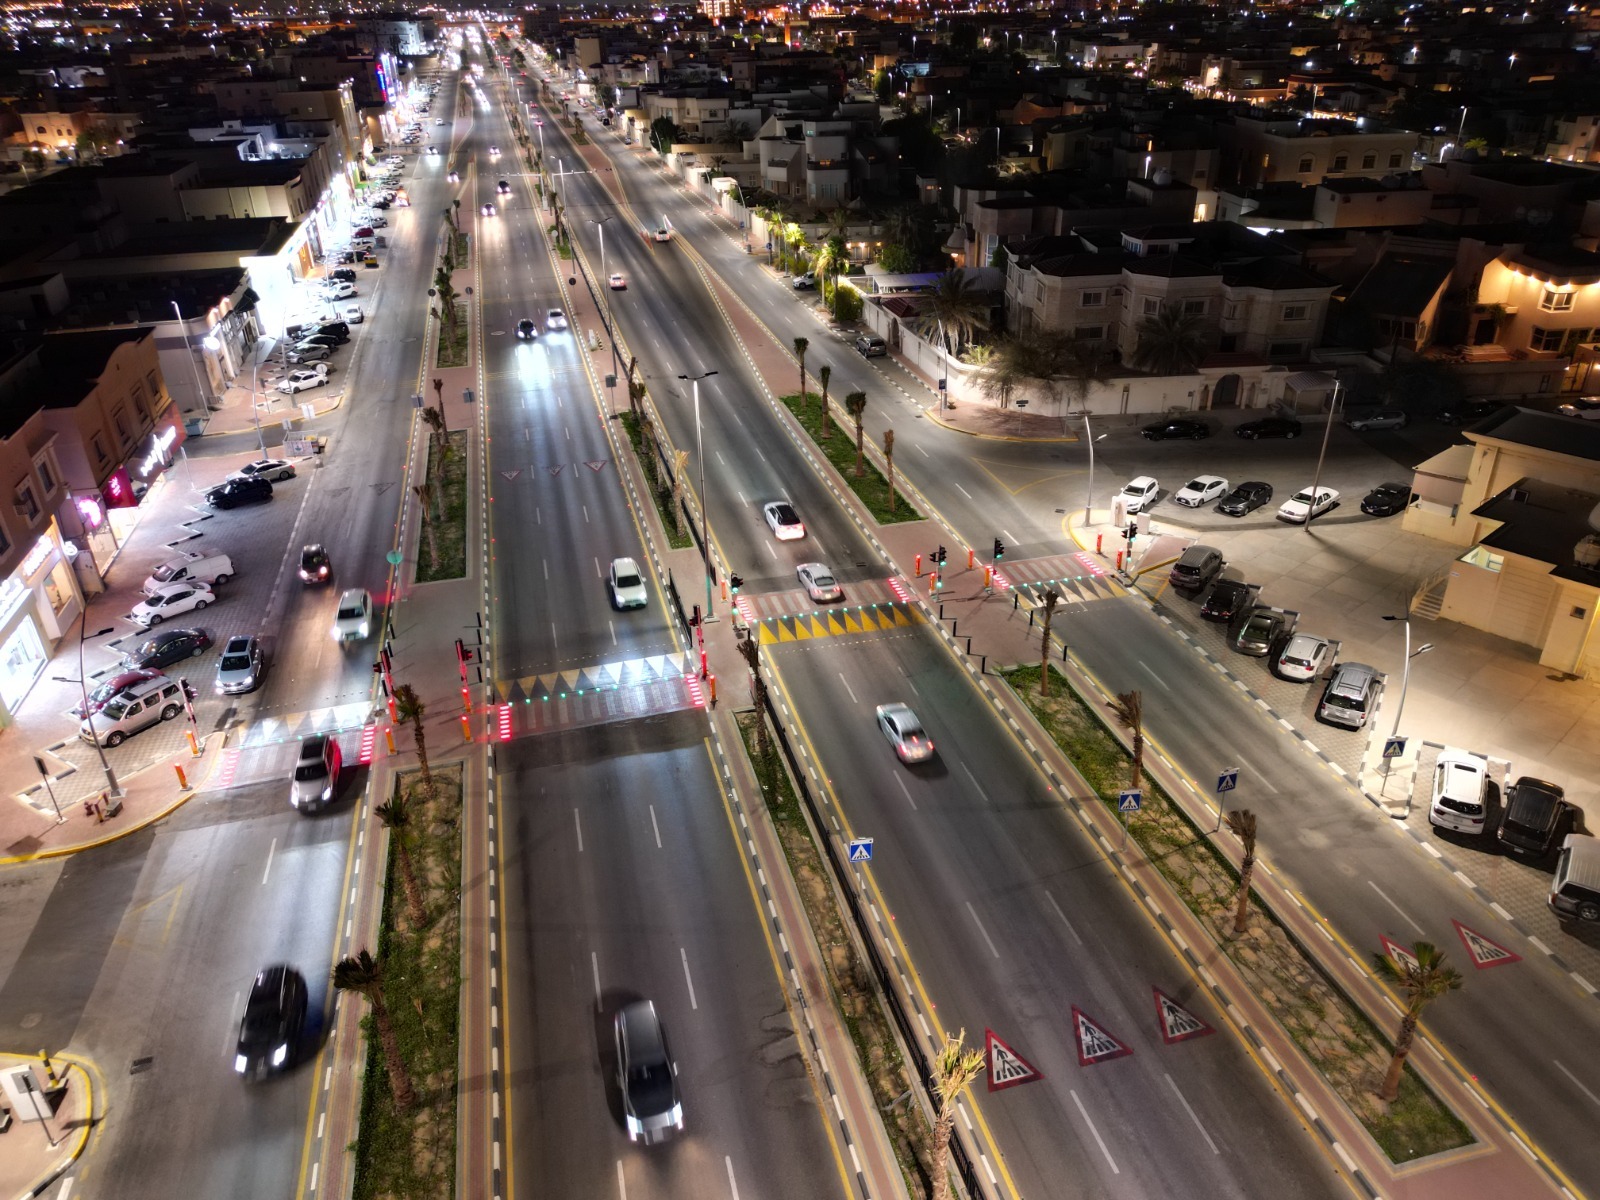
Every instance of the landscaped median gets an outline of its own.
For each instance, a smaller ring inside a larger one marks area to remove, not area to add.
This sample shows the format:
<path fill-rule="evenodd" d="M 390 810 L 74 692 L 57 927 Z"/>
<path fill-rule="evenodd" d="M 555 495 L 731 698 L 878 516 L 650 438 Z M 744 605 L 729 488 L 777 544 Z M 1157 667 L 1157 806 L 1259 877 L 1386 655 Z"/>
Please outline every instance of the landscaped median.
<path fill-rule="evenodd" d="M 1361 1009 L 1323 971 L 1301 944 L 1258 902 L 1244 933 L 1233 932 L 1240 876 L 1228 859 L 1147 773 L 1138 782 L 1143 794 L 1141 809 L 1127 818 L 1127 833 L 1211 935 L 1215 944 L 1391 1160 L 1400 1164 L 1473 1143 L 1468 1127 L 1407 1066 L 1395 1101 L 1385 1104 L 1378 1094 L 1391 1060 L 1391 1044 Z M 998 672 L 1111 813 L 1117 813 L 1119 791 L 1130 786 L 1132 757 L 1099 714 L 1074 691 L 1067 679 L 1051 666 L 1048 695 L 1040 696 L 1041 668 L 1027 665 Z"/>
<path fill-rule="evenodd" d="M 420 583 L 463 578 L 466 572 L 468 453 L 468 434 L 463 429 L 444 434 L 441 426 L 436 425 L 430 444 L 426 482 L 418 489 L 419 513 L 421 525 L 415 580 Z M 437 413 L 437 409 L 429 408 L 423 414 Z"/>
<path fill-rule="evenodd" d="M 783 395 L 780 399 L 806 431 L 816 445 L 880 524 L 921 520 L 924 515 L 897 489 L 892 496 L 890 482 L 865 453 L 863 430 L 859 418 L 864 409 L 865 394 L 852 393 L 863 402 L 850 426 L 842 426 L 817 394 L 807 391 L 803 398 L 798 394 Z M 845 399 L 848 411 L 851 397 Z"/>
<path fill-rule="evenodd" d="M 652 496 L 670 548 L 677 549 L 686 548 L 692 544 L 692 538 L 684 523 L 681 497 L 675 498 L 673 486 L 663 478 L 659 460 L 659 447 L 654 440 L 653 432 L 647 429 L 648 421 L 634 411 L 625 411 L 619 415 L 645 477 L 646 485 Z M 682 472 L 681 464 L 676 476 L 681 480 Z"/>

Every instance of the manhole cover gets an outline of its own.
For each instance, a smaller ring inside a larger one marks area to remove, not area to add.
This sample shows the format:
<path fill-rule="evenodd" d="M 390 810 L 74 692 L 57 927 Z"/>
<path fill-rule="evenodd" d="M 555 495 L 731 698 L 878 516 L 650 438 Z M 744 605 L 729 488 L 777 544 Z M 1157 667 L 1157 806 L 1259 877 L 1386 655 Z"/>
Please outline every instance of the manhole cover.
<path fill-rule="evenodd" d="M 129 1075 L 134 1075 L 142 1072 L 150 1068 L 153 1064 L 153 1056 L 144 1056 L 131 1061 Z"/>

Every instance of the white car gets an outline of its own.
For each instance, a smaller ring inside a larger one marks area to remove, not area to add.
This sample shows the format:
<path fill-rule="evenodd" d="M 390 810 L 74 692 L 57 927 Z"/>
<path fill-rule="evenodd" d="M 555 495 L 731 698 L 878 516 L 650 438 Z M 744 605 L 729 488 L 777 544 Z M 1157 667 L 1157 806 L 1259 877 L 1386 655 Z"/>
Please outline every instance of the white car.
<path fill-rule="evenodd" d="M 129 615 L 134 622 L 146 628 L 158 625 L 167 618 L 206 607 L 215 598 L 209 584 L 195 579 L 161 585 L 132 609 Z"/>
<path fill-rule="evenodd" d="M 277 384 L 277 390 L 291 394 L 325 385 L 329 381 L 326 370 L 304 369 L 292 372 Z"/>
<path fill-rule="evenodd" d="M 371 598 L 366 589 L 346 589 L 340 596 L 332 629 L 332 635 L 335 641 L 341 643 L 351 640 L 362 640 L 368 636 L 371 628 L 372 610 Z"/>
<path fill-rule="evenodd" d="M 548 330 L 564 330 L 568 328 L 568 322 L 563 310 L 558 308 L 552 308 L 547 311 L 546 326 Z"/>
<path fill-rule="evenodd" d="M 427 155 L 437 156 L 440 152 L 437 146 L 433 145 L 429 145 L 426 150 Z"/>
<path fill-rule="evenodd" d="M 1310 518 L 1321 514 L 1332 508 L 1338 502 L 1339 492 L 1333 488 L 1319 487 L 1314 492 L 1309 488 L 1297 492 L 1280 506 L 1277 513 L 1278 519 L 1293 523 L 1303 523 Z"/>
<path fill-rule="evenodd" d="M 905 763 L 923 762 L 931 758 L 934 752 L 934 744 L 923 728 L 913 711 L 904 703 L 892 703 L 876 706 L 876 718 L 880 729 L 893 747 L 901 761 Z"/>
<path fill-rule="evenodd" d="M 1129 514 L 1141 513 L 1154 503 L 1159 493 L 1159 484 L 1153 476 L 1139 476 L 1129 481 L 1119 494 L 1124 503 Z"/>
<path fill-rule="evenodd" d="M 156 566 L 142 584 L 141 591 L 148 597 L 164 587 L 178 583 L 199 581 L 208 585 L 224 584 L 232 575 L 234 570 L 231 557 L 225 554 L 208 554 L 182 552 Z"/>
<path fill-rule="evenodd" d="M 609 572 L 609 583 L 613 604 L 618 610 L 645 607 L 648 602 L 648 590 L 636 561 L 629 556 L 612 560 Z"/>
<path fill-rule="evenodd" d="M 227 478 L 265 478 L 275 482 L 285 481 L 295 477 L 296 469 L 294 464 L 284 459 L 260 459 L 249 463 L 230 474 Z"/>
<path fill-rule="evenodd" d="M 339 312 L 339 318 L 349 324 L 361 324 L 364 320 L 364 313 L 361 305 L 354 304 L 343 307 Z"/>
<path fill-rule="evenodd" d="M 356 286 L 348 281 L 333 281 L 322 285 L 327 298 L 334 300 L 341 300 L 353 298 L 358 294 Z"/>
<path fill-rule="evenodd" d="M 1588 420 L 1600 420 L 1600 398 L 1590 397 L 1576 397 L 1572 401 L 1561 404 L 1558 408 L 1558 412 L 1567 416 Z"/>
<path fill-rule="evenodd" d="M 1485 827 L 1488 763 L 1486 759 L 1458 748 L 1447 746 L 1440 752 L 1436 761 L 1429 819 L 1431 824 L 1465 834 L 1481 834 Z"/>
<path fill-rule="evenodd" d="M 611 273 L 609 280 L 609 286 L 611 290 L 626 290 L 627 284 L 624 276 L 621 272 Z"/>
<path fill-rule="evenodd" d="M 843 598 L 843 593 L 830 568 L 823 564 L 814 562 L 802 564 L 796 568 L 797 577 L 811 599 L 820 602 L 836 601 Z"/>
<path fill-rule="evenodd" d="M 1276 672 L 1281 679 L 1297 682 L 1308 682 L 1318 677 L 1330 662 L 1333 652 L 1333 644 L 1326 639 L 1312 635 L 1296 633 L 1290 638 L 1276 658 Z"/>
<path fill-rule="evenodd" d="M 805 538 L 805 527 L 791 504 L 786 501 L 776 501 L 765 504 L 762 511 L 766 521 L 778 540 L 796 540 Z"/>
<path fill-rule="evenodd" d="M 1175 493 L 1172 498 L 1175 503 L 1187 507 L 1197 508 L 1219 498 L 1229 490 L 1229 482 L 1224 478 L 1213 475 L 1201 475 L 1196 477 Z"/>

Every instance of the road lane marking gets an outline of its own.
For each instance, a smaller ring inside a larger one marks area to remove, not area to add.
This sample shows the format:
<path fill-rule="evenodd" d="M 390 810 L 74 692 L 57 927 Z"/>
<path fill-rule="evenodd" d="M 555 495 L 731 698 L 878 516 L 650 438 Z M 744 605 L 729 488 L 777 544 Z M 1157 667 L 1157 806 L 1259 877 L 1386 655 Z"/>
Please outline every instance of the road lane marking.
<path fill-rule="evenodd" d="M 895 778 L 908 802 L 915 812 L 917 806 L 907 787 L 901 774 L 896 771 Z"/>
<path fill-rule="evenodd" d="M 986 804 L 990 801 L 986 792 L 973 773 L 967 764 L 963 762 L 963 770 L 967 773 L 972 785 L 977 791 Z"/>
<path fill-rule="evenodd" d="M 919 444 L 914 447 L 926 458 L 930 457 L 925 449 Z"/>
<path fill-rule="evenodd" d="M 1369 886 L 1405 920 L 1415 929 L 1418 934 L 1425 936 L 1426 930 L 1401 908 L 1374 882 L 1369 880 Z"/>
<path fill-rule="evenodd" d="M 583 504 L 582 509 L 584 515 L 585 523 L 592 523 L 586 504 Z"/>
<path fill-rule="evenodd" d="M 274 836 L 270 844 L 262 879 L 262 885 L 265 886 L 268 881 L 275 851 L 277 837 Z"/>
<path fill-rule="evenodd" d="M 727 465 L 720 451 L 714 451 L 720 465 L 726 468 Z"/>
<path fill-rule="evenodd" d="M 608 626 L 614 646 L 619 645 L 616 633 L 614 619 L 608 619 Z"/>
<path fill-rule="evenodd" d="M 656 814 L 653 804 L 648 806 L 656 843 L 658 849 L 662 848 L 662 842 Z"/>
<path fill-rule="evenodd" d="M 1120 1175 L 1120 1172 L 1097 1128 L 1090 1118 L 1084 1105 L 1075 1090 L 1070 1090 L 1073 1099 L 1107 1161 L 1114 1175 Z"/>
<path fill-rule="evenodd" d="M 1067 927 L 1069 931 L 1080 946 L 1083 945 L 1083 940 L 1067 917 L 1050 891 L 1045 889 L 1044 894 L 1058 916 Z"/>
<path fill-rule="evenodd" d="M 542 559 L 544 578 L 547 583 L 550 578 L 550 574 L 547 559 Z"/>
<path fill-rule="evenodd" d="M 600 978 L 598 967 L 597 952 L 591 952 L 591 959 L 596 1008 L 597 1013 L 602 1011 L 602 996 Z"/>
<path fill-rule="evenodd" d="M 1009 543 L 1014 544 L 1018 543 L 1020 540 L 1008 530 L 1004 530 L 1000 531 L 1005 535 Z"/>
<path fill-rule="evenodd" d="M 1172 690 L 1149 665 L 1141 660 L 1140 664 L 1163 689 L 1169 692 Z"/>
<path fill-rule="evenodd" d="M 1211 1149 L 1214 1154 L 1219 1155 L 1220 1151 L 1216 1144 L 1186 1098 L 1170 1075 L 1164 1073 L 1166 1079 L 1182 1105 Z"/>
<path fill-rule="evenodd" d="M 725 1156 L 725 1163 L 732 1200 L 739 1200 L 739 1192 L 731 1160 L 731 1156 Z"/>
<path fill-rule="evenodd" d="M 597 579 L 604 579 L 604 574 L 601 570 L 599 562 L 597 557 L 593 557 L 592 561 L 594 562 Z"/>
<path fill-rule="evenodd" d="M 1596 1105 L 1600 1107 L 1600 1097 L 1583 1084 L 1560 1060 L 1552 1060 L 1557 1067 L 1564 1074 Z"/>
<path fill-rule="evenodd" d="M 859 703 L 859 702 L 842 671 L 838 673 L 842 684 L 849 695 L 853 703 Z"/>
<path fill-rule="evenodd" d="M 1251 763 L 1236 753 L 1234 757 L 1251 772 L 1252 778 L 1272 794 L 1278 794 L 1278 790 L 1269 783 L 1261 771 Z"/>
<path fill-rule="evenodd" d="M 578 852 L 582 853 L 584 848 L 581 827 L 581 822 L 579 809 L 574 807 L 573 811 Z"/>
<path fill-rule="evenodd" d="M 617 1168 L 618 1193 L 621 1200 L 626 1200 L 627 1193 L 623 1168 L 623 1162 L 619 1159 L 616 1164 Z"/>
<path fill-rule="evenodd" d="M 966 902 L 966 906 L 973 920 L 996 959 L 1000 958 L 998 950 L 980 920 L 971 902 Z"/>
<path fill-rule="evenodd" d="M 558 645 L 558 635 L 555 622 L 551 621 L 552 639 L 552 646 Z"/>
<path fill-rule="evenodd" d="M 698 1006 L 685 948 L 680 947 L 680 952 L 691 1004 L 691 1008 L 697 1010 Z"/>

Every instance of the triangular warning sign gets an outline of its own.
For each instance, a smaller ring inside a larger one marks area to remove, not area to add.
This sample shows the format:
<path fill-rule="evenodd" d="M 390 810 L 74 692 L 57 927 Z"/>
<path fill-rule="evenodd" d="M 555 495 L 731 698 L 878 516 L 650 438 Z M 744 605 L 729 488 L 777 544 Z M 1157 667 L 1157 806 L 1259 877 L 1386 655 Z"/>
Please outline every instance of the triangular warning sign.
<path fill-rule="evenodd" d="M 1453 919 L 1452 923 L 1477 968 L 1484 969 L 1521 961 L 1522 957 Z"/>
<path fill-rule="evenodd" d="M 1088 1066 L 1132 1054 L 1132 1050 L 1108 1033 L 1095 1021 L 1076 1006 L 1072 1006 L 1071 1010 L 1078 1051 L 1080 1066 Z"/>
<path fill-rule="evenodd" d="M 1042 1073 L 1031 1065 L 991 1030 L 985 1029 L 985 1054 L 988 1071 L 988 1090 L 992 1092 L 1042 1079 Z"/>
<path fill-rule="evenodd" d="M 1213 1028 L 1158 988 L 1152 987 L 1163 1041 L 1169 1045 L 1216 1032 Z"/>
<path fill-rule="evenodd" d="M 1415 955 L 1405 947 L 1386 936 L 1380 936 L 1384 954 L 1403 970 L 1415 970 L 1418 965 Z"/>
<path fill-rule="evenodd" d="M 546 468 L 553 477 L 559 475 L 567 464 L 561 464 L 557 466 Z"/>
<path fill-rule="evenodd" d="M 586 460 L 585 464 L 594 472 L 598 472 L 604 468 L 607 464 L 607 460 L 593 461 Z"/>
<path fill-rule="evenodd" d="M 499 471 L 505 479 L 509 481 L 513 480 L 522 473 L 522 469 L 517 469 L 505 470 Z"/>

